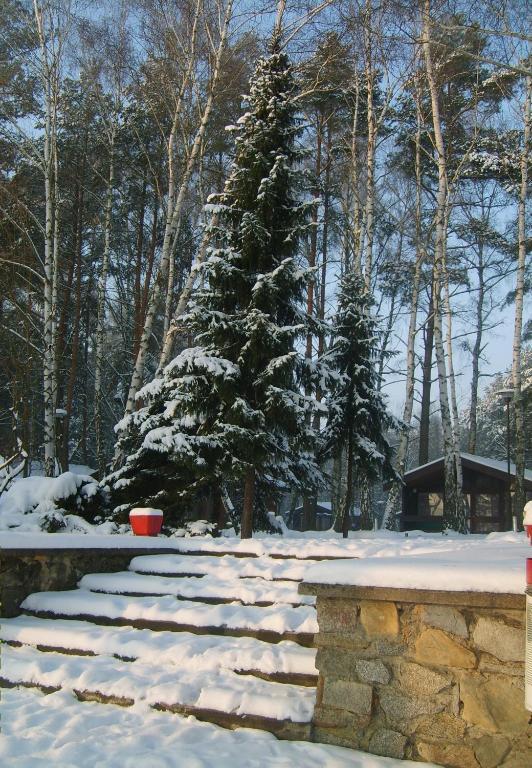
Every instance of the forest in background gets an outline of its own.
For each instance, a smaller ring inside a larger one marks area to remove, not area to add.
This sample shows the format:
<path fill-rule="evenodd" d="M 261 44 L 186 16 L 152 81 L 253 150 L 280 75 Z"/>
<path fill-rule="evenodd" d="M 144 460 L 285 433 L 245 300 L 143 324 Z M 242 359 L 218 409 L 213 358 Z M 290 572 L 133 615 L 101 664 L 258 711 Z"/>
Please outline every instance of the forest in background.
<path fill-rule="evenodd" d="M 179 321 L 197 285 L 195 268 L 205 256 L 205 202 L 223 188 L 234 153 L 231 126 L 238 122 L 251 71 L 268 42 L 275 5 L 227 1 L 129 0 L 86 4 L 63 0 L 30 3 L 7 0 L 3 4 L 0 49 L 0 453 L 8 459 L 25 454 L 52 475 L 74 463 L 92 465 L 102 478 L 114 455 L 115 424 L 135 408 L 135 393 L 192 340 L 183 336 Z M 341 2 L 287 3 L 284 43 L 294 63 L 308 201 L 312 204 L 311 224 L 300 244 L 300 263 L 315 269 L 307 289 L 307 313 L 324 322 L 335 314 L 338 280 L 352 268 L 362 276 L 380 326 L 376 368 L 382 390 L 399 379 L 404 385 L 403 429 L 393 435 L 398 473 L 443 453 L 451 463 L 460 449 L 501 459 L 506 453 L 504 410 L 495 393 L 502 387 L 512 386 L 512 443 L 520 478 L 530 450 L 531 373 L 530 329 L 522 308 L 531 285 L 526 214 L 530 133 L 530 55 L 524 2 L 478 2 L 473 9 L 461 2 Z M 511 317 L 514 365 L 506 374 L 485 354 L 491 336 Z M 464 407 L 457 393 L 457 354 L 470 360 L 468 405 Z M 320 360 L 330 343 L 325 333 L 308 334 L 305 355 Z"/>

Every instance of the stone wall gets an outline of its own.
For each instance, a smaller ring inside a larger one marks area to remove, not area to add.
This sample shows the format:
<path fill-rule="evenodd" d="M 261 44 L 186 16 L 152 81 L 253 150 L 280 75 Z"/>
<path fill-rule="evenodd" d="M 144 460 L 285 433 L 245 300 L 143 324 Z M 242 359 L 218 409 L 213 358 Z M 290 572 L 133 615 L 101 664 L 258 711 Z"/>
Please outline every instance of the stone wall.
<path fill-rule="evenodd" d="M 301 584 L 301 593 L 316 594 L 319 626 L 317 665 L 320 676 L 313 725 L 313 740 L 342 745 L 392 757 L 431 762 L 451 768 L 530 768 L 532 764 L 532 739 L 531 716 L 524 706 L 525 595 L 501 595 L 482 593 L 461 593 Z"/>
<path fill-rule="evenodd" d="M 82 548 L 64 549 L 3 549 L 0 553 L 0 615 L 6 617 L 15 616 L 21 612 L 19 606 L 24 599 L 32 592 L 74 589 L 82 576 L 87 573 L 98 572 L 114 572 L 126 569 L 132 558 L 139 555 L 156 554 L 176 552 L 175 548 L 163 547 L 159 549 L 126 549 L 122 548 L 110 549 L 99 548 L 89 549 Z"/>

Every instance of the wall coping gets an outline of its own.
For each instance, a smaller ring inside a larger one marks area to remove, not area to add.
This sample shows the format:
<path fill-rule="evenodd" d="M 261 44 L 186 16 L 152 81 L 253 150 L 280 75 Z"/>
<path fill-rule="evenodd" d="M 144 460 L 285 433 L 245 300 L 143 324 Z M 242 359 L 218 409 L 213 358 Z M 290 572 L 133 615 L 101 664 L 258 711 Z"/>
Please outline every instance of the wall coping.
<path fill-rule="evenodd" d="M 81 556 L 93 555 L 108 556 L 124 555 L 132 558 L 138 556 L 147 555 L 170 554 L 183 554 L 182 550 L 172 547 L 162 547 L 158 548 L 144 547 L 89 547 L 63 547 L 51 548 L 47 547 L 39 548 L 4 548 L 0 545 L 0 556 L 3 558 L 10 558 L 17 559 L 23 557 L 51 557 L 69 554 L 78 554 Z"/>
<path fill-rule="evenodd" d="M 322 598 L 382 601 L 404 603 L 433 604 L 452 606 L 505 609 L 525 609 L 525 594 L 505 593 L 462 591 L 443 591 L 407 588 L 375 587 L 348 585 L 323 584 L 303 581 L 298 588 L 299 593 L 305 595 L 312 595 Z"/>

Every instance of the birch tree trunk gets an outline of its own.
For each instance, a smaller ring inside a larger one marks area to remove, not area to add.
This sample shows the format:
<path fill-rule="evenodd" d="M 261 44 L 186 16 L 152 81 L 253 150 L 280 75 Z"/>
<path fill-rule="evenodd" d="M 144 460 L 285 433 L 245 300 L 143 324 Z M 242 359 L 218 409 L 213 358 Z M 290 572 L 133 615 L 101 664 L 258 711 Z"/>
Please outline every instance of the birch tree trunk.
<path fill-rule="evenodd" d="M 429 288 L 429 301 L 427 315 L 424 330 L 424 348 L 422 368 L 422 389 L 420 419 L 419 434 L 419 444 L 418 461 L 419 465 L 423 465 L 427 463 L 429 459 L 430 410 L 431 406 L 432 373 L 434 338 L 434 265 L 432 265 L 432 270 Z"/>
<path fill-rule="evenodd" d="M 476 454 L 477 432 L 477 417 L 478 401 L 479 369 L 480 357 L 482 345 L 484 314 L 484 244 L 482 239 L 479 244 L 477 273 L 478 281 L 478 292 L 476 306 L 476 328 L 475 339 L 472 352 L 472 373 L 470 393 L 469 429 L 468 442 L 468 453 Z"/>
<path fill-rule="evenodd" d="M 352 232 L 353 268 L 356 274 L 362 274 L 361 255 L 361 219 L 359 185 L 358 152 L 357 141 L 359 108 L 360 98 L 360 87 L 358 73 L 355 71 L 355 105 L 354 109 L 351 133 L 351 181 L 353 189 Z"/>
<path fill-rule="evenodd" d="M 316 142 L 316 159 L 314 171 L 315 183 L 313 191 L 315 200 L 319 198 L 321 190 L 322 158 L 323 135 L 324 123 L 322 114 L 318 112 L 317 119 Z M 309 269 L 315 270 L 317 261 L 317 252 L 319 217 L 319 202 L 315 202 L 312 208 L 310 238 L 308 261 Z M 304 495 L 302 499 L 302 523 L 301 527 L 303 531 L 315 528 L 316 520 L 316 497 Z M 316 281 L 314 270 L 307 282 L 307 314 L 310 319 L 314 316 L 314 310 Z M 305 355 L 307 360 L 312 360 L 313 354 L 313 334 L 309 327 L 306 338 L 306 346 Z M 312 394 L 310 384 L 306 392 L 307 397 Z"/>
<path fill-rule="evenodd" d="M 375 77 L 373 64 L 372 41 L 372 0 L 366 0 L 366 8 L 364 30 L 365 69 L 367 96 L 367 129 L 368 133 L 367 146 L 366 189 L 365 220 L 365 252 L 364 275 L 365 288 L 367 292 L 371 292 L 373 244 L 374 232 L 374 207 L 375 185 L 375 157 L 377 128 L 373 97 L 374 83 Z"/>
<path fill-rule="evenodd" d="M 444 308 L 446 319 L 446 343 L 448 370 L 448 376 L 451 406 L 452 426 L 452 431 L 454 446 L 454 458 L 456 465 L 456 480 L 458 489 L 461 489 L 463 485 L 462 478 L 462 469 L 460 451 L 460 423 L 458 409 L 456 389 L 456 379 L 454 371 L 452 336 L 452 316 L 450 294 L 449 275 L 447 265 L 447 238 L 445 237 L 442 246 L 442 265 L 444 289 Z M 449 204 L 449 196 L 447 193 L 444 226 L 444 230 L 446 234 L 448 230 Z M 462 499 L 462 506 L 466 505 L 460 490 L 460 495 Z"/>
<path fill-rule="evenodd" d="M 526 227 L 526 206 L 528 187 L 528 165 L 530 153 L 530 135 L 532 84 L 532 78 L 529 74 L 526 79 L 524 114 L 524 125 L 523 148 L 521 156 L 521 180 L 518 204 L 518 259 L 516 277 L 514 332 L 513 345 L 512 374 L 512 383 L 514 391 L 513 398 L 515 417 L 515 454 L 516 474 L 514 510 L 520 526 L 522 525 L 523 508 L 526 499 L 524 483 L 525 461 L 525 424 L 521 374 L 522 358 L 522 330 L 527 238 Z"/>
<path fill-rule="evenodd" d="M 397 517 L 401 510 L 402 490 L 402 479 L 405 473 L 408 450 L 410 428 L 412 419 L 415 389 L 415 345 L 417 333 L 417 321 L 422 268 L 425 258 L 425 250 L 422 243 L 422 230 L 421 226 L 422 206 L 421 136 L 422 125 L 421 102 L 421 85 L 419 76 L 415 77 L 416 124 L 415 145 L 415 171 L 416 187 L 415 210 L 415 237 L 416 255 L 413 278 L 406 352 L 406 374 L 405 399 L 402 417 L 402 423 L 396 455 L 396 470 L 401 480 L 392 482 L 387 499 L 381 527 L 391 530 L 397 530 Z"/>
<path fill-rule="evenodd" d="M 97 319 L 95 353 L 94 396 L 94 421 L 98 478 L 103 478 L 105 474 L 105 455 L 102 431 L 102 376 L 104 352 L 105 332 L 106 287 L 109 268 L 110 246 L 114 178 L 114 154 L 115 130 L 114 125 L 111 129 L 110 144 L 109 172 L 107 186 L 104 227 L 104 246 L 98 283 L 97 298 Z"/>
<path fill-rule="evenodd" d="M 431 45 L 430 0 L 423 0 L 422 13 L 422 48 L 424 56 L 427 80 L 429 88 L 438 174 L 438 188 L 436 196 L 434 257 L 434 337 L 438 374 L 440 405 L 444 447 L 444 506 L 443 525 L 457 531 L 467 533 L 467 526 L 461 488 L 458 484 L 457 469 L 460 458 L 456 453 L 456 444 L 449 403 L 448 380 L 442 324 L 442 283 L 444 279 L 444 262 L 446 246 L 446 219 L 448 190 L 445 149 L 440 117 L 438 93 L 432 61 Z"/>
<path fill-rule="evenodd" d="M 209 230 L 205 230 L 200 247 L 182 290 L 167 332 L 164 340 L 156 376 L 160 376 L 164 368 L 170 361 L 174 347 L 175 337 L 179 329 L 179 320 L 185 311 L 193 291 L 198 272 L 205 259 L 209 242 L 210 234 Z M 218 216 L 213 216 L 213 227 L 216 228 L 218 221 Z"/>
<path fill-rule="evenodd" d="M 134 408 L 136 395 L 141 386 L 145 360 L 157 309 L 162 292 L 167 284 L 171 246 L 178 231 L 183 206 L 191 177 L 196 165 L 212 109 L 222 57 L 226 44 L 232 14 L 233 0 L 228 0 L 225 10 L 223 25 L 217 51 L 208 95 L 177 194 L 175 194 L 175 172 L 173 166 L 175 140 L 182 99 L 179 100 L 175 111 L 173 124 L 168 143 L 168 156 L 172 163 L 168 193 L 168 202 L 164 236 L 160 264 L 157 277 L 147 305 L 144 324 L 127 398 L 125 414 L 131 413 Z M 115 455 L 115 463 L 120 462 L 120 456 Z"/>
<path fill-rule="evenodd" d="M 35 0 L 33 5 L 40 50 L 40 75 L 44 98 L 44 127 L 42 168 L 44 177 L 45 206 L 43 314 L 43 338 L 44 344 L 43 359 L 44 441 L 44 473 L 48 478 L 55 475 L 56 451 L 55 424 L 56 392 L 56 341 L 55 337 L 56 327 L 55 313 L 57 304 L 57 290 L 56 286 L 57 270 L 57 247 L 54 241 L 54 205 L 57 201 L 55 189 L 56 179 L 54 154 L 57 150 L 54 133 L 56 126 L 55 118 L 57 91 L 54 81 L 57 77 L 57 62 L 45 28 L 43 7 Z"/>

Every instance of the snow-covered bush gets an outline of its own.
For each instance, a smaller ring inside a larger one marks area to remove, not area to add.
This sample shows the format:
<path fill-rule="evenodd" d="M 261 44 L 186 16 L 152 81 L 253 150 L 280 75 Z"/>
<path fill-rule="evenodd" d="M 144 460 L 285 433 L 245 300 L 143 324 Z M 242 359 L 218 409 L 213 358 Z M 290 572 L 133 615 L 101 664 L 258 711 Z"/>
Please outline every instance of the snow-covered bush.
<path fill-rule="evenodd" d="M 11 528 L 36 529 L 52 532 L 85 529 L 101 510 L 105 502 L 105 495 L 98 482 L 88 475 L 81 475 L 70 472 L 66 472 L 55 478 L 32 476 L 18 480 L 0 497 L 0 528 L 5 529 Z"/>
<path fill-rule="evenodd" d="M 174 528 L 165 527 L 164 532 L 171 537 L 180 538 L 185 538 L 209 535 L 213 537 L 217 537 L 221 535 L 217 524 L 203 520 L 198 520 L 185 523 L 182 527 Z"/>

